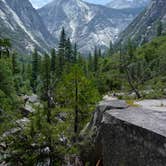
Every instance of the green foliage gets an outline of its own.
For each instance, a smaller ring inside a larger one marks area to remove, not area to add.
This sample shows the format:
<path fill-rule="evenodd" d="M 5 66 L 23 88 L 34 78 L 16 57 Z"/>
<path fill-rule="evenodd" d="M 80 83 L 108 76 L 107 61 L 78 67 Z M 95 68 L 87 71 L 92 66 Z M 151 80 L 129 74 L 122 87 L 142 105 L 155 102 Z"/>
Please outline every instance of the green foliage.
<path fill-rule="evenodd" d="M 55 49 L 52 49 L 51 52 L 51 73 L 52 71 L 55 75 L 56 67 L 56 54 Z"/>
<path fill-rule="evenodd" d="M 5 151 L 4 160 L 8 162 L 12 165 L 35 165 L 40 163 L 43 164 L 45 163 L 51 158 L 52 165 L 55 165 L 63 159 L 61 155 L 65 155 L 67 149 L 66 148 L 64 143 L 59 141 L 63 133 L 65 135 L 65 131 L 64 133 L 61 132 L 66 130 L 66 128 L 65 123 L 58 123 L 58 121 L 56 115 L 58 114 L 52 114 L 52 120 L 53 118 L 52 124 L 48 123 L 45 110 L 44 110 L 37 108 L 38 111 L 30 118 L 30 120 L 26 126 L 26 127 L 19 130 L 16 133 L 5 136 L 1 141 L 6 142 L 4 143 L 8 145 L 8 149 L 9 150 Z"/>
<path fill-rule="evenodd" d="M 39 56 L 37 50 L 35 49 L 33 54 L 32 57 L 32 69 L 31 84 L 32 88 L 34 93 L 36 93 L 37 85 L 38 81 L 39 67 L 40 64 L 39 59 L 40 61 Z"/>
<path fill-rule="evenodd" d="M 161 36 L 162 35 L 163 27 L 162 23 L 163 22 L 159 21 L 157 27 L 157 36 Z"/>
<path fill-rule="evenodd" d="M 20 71 L 17 59 L 17 54 L 14 52 L 12 55 L 12 71 L 13 75 L 15 75 L 19 73 Z"/>
<path fill-rule="evenodd" d="M 9 57 L 9 49 L 11 48 L 11 44 L 10 40 L 6 38 L 5 39 L 1 39 L 0 37 L 0 58 L 5 57 Z"/>
<path fill-rule="evenodd" d="M 9 59 L 0 59 L 0 79 L 1 77 L 0 82 L 0 88 L 3 92 L 4 91 L 5 94 L 10 96 L 14 91 L 13 84 L 14 86 L 12 76 L 11 65 L 11 64 Z"/>
<path fill-rule="evenodd" d="M 65 155 L 82 153 L 87 150 L 89 155 L 93 149 L 89 141 L 85 142 L 86 148 L 81 152 L 78 140 L 79 133 L 89 120 L 96 103 L 100 100 L 100 96 L 109 92 L 134 92 L 140 94 L 141 97 L 152 98 L 165 97 L 166 81 L 166 36 L 161 36 L 146 44 L 140 47 L 136 48 L 134 44 L 129 40 L 125 48 L 120 48 L 116 53 L 111 42 L 109 50 L 103 55 L 101 49 L 96 47 L 93 54 L 90 53 L 87 58 L 78 52 L 76 43 L 74 47 L 67 36 L 63 27 L 57 52 L 53 48 L 50 53 L 40 56 L 36 49 L 31 57 L 24 57 L 14 53 L 10 53 L 10 42 L 0 39 L 0 110 L 2 109 L 0 116 L 0 135 L 7 131 L 14 131 L 11 129 L 20 129 L 2 139 L 8 146 L 5 152 L 4 160 L 14 165 L 36 165 L 36 163 L 44 163 L 49 158 L 53 165 L 61 165 Z M 21 96 L 31 94 L 32 92 L 38 94 L 40 103 L 33 106 L 36 111 L 28 116 L 29 122 L 23 127 L 17 124 L 16 120 L 20 119 L 19 108 L 25 107 L 21 103 Z M 43 150 L 49 148 L 49 153 Z M 89 150 L 86 146 L 90 146 Z M 128 102 L 132 105 L 131 101 Z"/>
<path fill-rule="evenodd" d="M 98 64 L 99 56 L 98 52 L 97 47 L 95 47 L 94 56 L 94 72 L 97 72 L 98 70 Z"/>
<path fill-rule="evenodd" d="M 56 97 L 58 102 L 63 104 L 66 108 L 67 107 L 74 109 L 75 107 L 75 105 L 77 105 L 79 110 L 79 119 L 84 122 L 89 116 L 90 115 L 89 108 L 91 108 L 91 105 L 93 105 L 100 99 L 99 96 L 98 90 L 95 88 L 92 81 L 87 79 L 80 66 L 76 65 L 72 67 L 70 72 L 68 73 L 64 73 L 63 78 L 62 76 L 62 81 L 58 84 L 56 92 L 57 96 Z M 76 102 L 76 89 L 77 87 L 78 95 L 78 99 Z"/>

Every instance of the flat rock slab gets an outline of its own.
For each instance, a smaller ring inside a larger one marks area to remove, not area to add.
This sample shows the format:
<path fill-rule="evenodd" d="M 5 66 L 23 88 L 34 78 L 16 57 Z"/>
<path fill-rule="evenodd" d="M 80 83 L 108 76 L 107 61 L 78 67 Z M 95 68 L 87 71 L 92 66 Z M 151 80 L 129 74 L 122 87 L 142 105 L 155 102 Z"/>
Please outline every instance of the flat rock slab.
<path fill-rule="evenodd" d="M 112 123 L 112 117 L 116 119 L 118 119 L 124 122 L 124 123 L 126 122 L 142 128 L 149 130 L 165 137 L 166 137 L 166 112 L 159 112 L 155 110 L 153 110 L 142 108 L 128 107 L 130 108 L 120 109 L 114 109 L 106 111 L 103 117 L 103 120 L 101 120 L 105 123 Z"/>
<path fill-rule="evenodd" d="M 145 100 L 137 101 L 134 103 L 144 108 L 150 109 L 158 111 L 162 111 L 166 112 L 166 99 L 149 99 Z"/>
<path fill-rule="evenodd" d="M 123 100 L 118 100 L 115 99 L 111 100 L 104 100 L 99 103 L 99 107 L 105 106 L 105 108 L 106 106 L 108 110 L 109 108 L 112 109 L 114 108 L 119 109 L 123 109 L 128 107 L 127 103 Z"/>

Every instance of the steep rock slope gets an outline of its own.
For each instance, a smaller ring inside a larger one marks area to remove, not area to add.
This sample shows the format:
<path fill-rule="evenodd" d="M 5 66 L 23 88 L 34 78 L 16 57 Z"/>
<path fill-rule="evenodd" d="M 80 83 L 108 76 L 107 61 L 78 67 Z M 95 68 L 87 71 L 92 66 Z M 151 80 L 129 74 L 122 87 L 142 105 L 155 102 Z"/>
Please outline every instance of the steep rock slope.
<path fill-rule="evenodd" d="M 148 8 L 137 17 L 128 27 L 125 31 L 121 33 L 119 37 L 118 42 L 124 43 L 126 41 L 130 38 L 139 44 L 150 41 L 153 38 L 157 35 L 157 31 L 159 23 L 160 22 L 162 22 L 162 32 L 164 33 L 166 29 L 166 1 L 164 0 L 152 0 L 152 1 Z"/>
<path fill-rule="evenodd" d="M 70 36 L 73 42 L 76 42 L 82 52 L 88 52 L 93 50 L 95 46 L 100 46 L 102 49 L 108 46 L 110 41 L 114 42 L 117 38 L 118 34 L 126 28 L 133 19 L 137 16 L 141 9 L 136 11 L 132 9 L 111 9 L 100 5 L 96 5 L 84 2 L 80 0 L 55 0 L 42 8 L 38 10 L 39 14 L 43 19 L 47 27 L 50 32 L 54 37 L 58 38 L 62 27 L 65 27 L 65 29 Z"/>
<path fill-rule="evenodd" d="M 0 0 L 0 25 L 1 23 L 0 30 L 0 37 L 7 38 L 11 39 L 13 47 L 17 50 L 22 53 L 28 53 L 32 51 L 35 47 L 39 49 L 38 50 L 42 51 L 46 51 L 50 48 L 48 47 L 53 47 L 53 42 L 54 40 L 50 34 L 42 21 L 42 20 L 36 11 L 32 6 L 29 0 L 23 0 L 25 1 L 19 0 Z"/>
<path fill-rule="evenodd" d="M 109 6 L 111 8 L 119 9 L 130 8 L 143 8 L 147 6 L 149 4 L 150 0 L 112 0 L 106 5 Z"/>

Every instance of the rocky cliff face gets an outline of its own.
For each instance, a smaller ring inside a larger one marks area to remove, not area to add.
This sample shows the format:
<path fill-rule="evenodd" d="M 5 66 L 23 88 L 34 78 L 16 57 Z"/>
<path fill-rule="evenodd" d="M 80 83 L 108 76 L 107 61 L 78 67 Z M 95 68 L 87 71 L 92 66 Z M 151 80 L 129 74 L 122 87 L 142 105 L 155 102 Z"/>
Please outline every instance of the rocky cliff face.
<path fill-rule="evenodd" d="M 128 27 L 125 31 L 120 34 L 118 41 L 123 43 L 130 38 L 133 40 L 134 40 L 139 44 L 149 41 L 157 35 L 157 28 L 160 21 L 162 22 L 163 29 L 163 33 L 165 32 L 166 28 L 166 1 L 164 0 L 152 0 L 148 8 L 137 17 Z"/>
<path fill-rule="evenodd" d="M 58 46 L 57 45 L 61 29 L 64 27 L 72 40 L 72 42 L 76 42 L 81 50 L 79 51 L 86 53 L 93 50 L 95 46 L 102 47 L 100 48 L 105 49 L 109 45 L 110 41 L 115 42 L 120 32 L 122 32 L 131 22 L 143 9 L 144 7 L 137 8 L 121 9 L 112 9 L 104 6 L 87 3 L 80 0 L 55 0 L 37 11 L 33 8 L 29 0 L 0 0 L 0 33 L 1 31 L 0 37 L 5 38 L 10 38 L 15 49 L 24 54 L 32 51 L 35 47 L 41 51 L 48 51 L 50 48 Z"/>
<path fill-rule="evenodd" d="M 118 34 L 125 29 L 138 14 L 142 9 L 135 10 L 131 9 L 111 9 L 100 5 L 96 5 L 84 2 L 80 0 L 54 0 L 54 1 L 40 9 L 38 11 L 40 15 L 43 19 L 47 27 L 50 32 L 54 37 L 59 38 L 60 32 L 63 26 L 66 30 L 69 35 L 71 36 L 72 42 L 76 42 L 82 52 L 88 52 L 94 50 L 94 46 L 98 46 L 102 48 L 109 46 L 110 40 L 114 42 L 117 38 Z"/>
<path fill-rule="evenodd" d="M 32 6 L 29 0 L 23 0 L 25 1 L 19 0 L 0 0 L 0 25 L 1 23 L 0 30 L 0 37 L 3 37 L 11 39 L 12 43 L 12 44 L 19 52 L 26 53 L 31 51 L 36 47 L 41 51 L 46 51 L 51 47 L 53 47 L 53 42 L 55 41 L 50 34 L 44 24 L 42 20 L 36 11 Z"/>

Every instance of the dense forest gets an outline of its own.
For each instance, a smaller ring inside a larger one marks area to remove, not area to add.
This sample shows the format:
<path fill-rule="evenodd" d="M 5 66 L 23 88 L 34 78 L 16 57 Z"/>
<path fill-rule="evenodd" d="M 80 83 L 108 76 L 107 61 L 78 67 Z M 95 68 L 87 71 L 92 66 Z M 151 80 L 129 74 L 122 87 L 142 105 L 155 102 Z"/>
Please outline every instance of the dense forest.
<path fill-rule="evenodd" d="M 57 50 L 53 49 L 48 53 L 40 53 L 36 48 L 31 56 L 21 55 L 14 51 L 9 39 L 0 39 L 0 136 L 0 163 L 10 163 L 10 165 L 41 165 L 49 162 L 51 166 L 61 165 L 66 161 L 66 157 L 70 155 L 78 155 L 82 153 L 81 142 L 81 134 L 89 120 L 96 105 L 104 95 L 109 93 L 115 95 L 121 99 L 130 100 L 138 98 L 159 98 L 164 97 L 166 92 L 165 88 L 166 74 L 166 36 L 161 34 L 161 27 L 159 27 L 157 37 L 149 43 L 138 46 L 129 40 L 122 46 L 115 46 L 110 42 L 110 47 L 107 51 L 103 52 L 97 46 L 94 50 L 94 53 L 89 53 L 89 55 L 84 55 L 79 52 L 76 44 L 72 43 L 65 32 L 63 27 L 59 41 L 59 45 Z M 31 95 L 37 102 L 27 100 Z M 87 139 L 85 145 L 90 146 Z M 31 109 L 27 112 L 27 107 Z"/>

